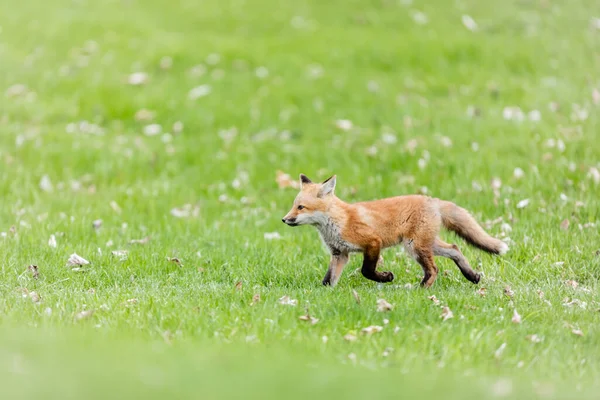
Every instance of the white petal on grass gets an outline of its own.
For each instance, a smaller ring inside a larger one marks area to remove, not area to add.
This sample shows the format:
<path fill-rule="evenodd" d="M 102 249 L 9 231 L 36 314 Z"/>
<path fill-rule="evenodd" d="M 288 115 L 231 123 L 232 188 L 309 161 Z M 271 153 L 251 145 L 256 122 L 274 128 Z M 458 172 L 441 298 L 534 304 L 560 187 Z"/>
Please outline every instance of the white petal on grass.
<path fill-rule="evenodd" d="M 255 70 L 255 75 L 260 79 L 264 79 L 268 77 L 269 73 L 268 69 L 266 67 L 262 66 Z"/>
<path fill-rule="evenodd" d="M 57 243 L 56 238 L 54 234 L 51 234 L 49 240 L 48 239 L 48 244 L 50 247 L 55 248 L 57 247 Z"/>
<path fill-rule="evenodd" d="M 178 134 L 182 132 L 184 127 L 184 126 L 183 122 L 179 121 L 176 121 L 173 125 L 172 130 L 174 134 Z"/>
<path fill-rule="evenodd" d="M 116 257 L 123 261 L 124 259 L 125 261 L 128 257 L 128 251 L 124 250 L 114 250 L 116 251 L 112 251 L 111 254 Z"/>
<path fill-rule="evenodd" d="M 161 59 L 159 64 L 161 69 L 166 70 L 171 68 L 173 64 L 173 61 L 171 57 L 167 56 L 166 56 L 162 58 Z"/>
<path fill-rule="evenodd" d="M 491 187 L 493 190 L 497 190 L 501 188 L 502 184 L 502 182 L 500 178 L 494 177 L 491 181 Z"/>
<path fill-rule="evenodd" d="M 384 133 L 382 136 L 382 141 L 387 144 L 393 144 L 397 143 L 397 138 L 394 134 L 388 133 Z"/>
<path fill-rule="evenodd" d="M 471 31 L 475 31 L 478 29 L 478 25 L 477 24 L 471 16 L 467 15 L 463 15 L 461 19 L 463 24 L 467 29 Z"/>
<path fill-rule="evenodd" d="M 285 305 L 296 306 L 297 304 L 298 303 L 296 299 L 292 299 L 288 296 L 287 295 L 278 299 L 279 304 Z"/>
<path fill-rule="evenodd" d="M 428 19 L 427 15 L 420 11 L 415 11 L 412 13 L 412 17 L 414 21 L 414 22 L 420 25 L 423 25 L 428 23 Z"/>
<path fill-rule="evenodd" d="M 121 213 L 121 209 L 118 204 L 114 201 L 111 201 L 110 204 L 111 208 L 117 213 L 119 214 Z"/>
<path fill-rule="evenodd" d="M 41 179 L 39 185 L 41 190 L 46 191 L 44 192 L 49 192 L 53 190 L 53 185 L 48 175 L 44 175 Z"/>
<path fill-rule="evenodd" d="M 584 334 L 582 330 L 578 329 L 573 329 L 572 332 L 575 335 L 580 336 L 584 336 Z"/>
<path fill-rule="evenodd" d="M 494 355 L 496 359 L 500 359 L 506 347 L 506 343 L 502 343 L 500 347 L 495 351 Z"/>
<path fill-rule="evenodd" d="M 519 201 L 516 206 L 519 210 L 520 209 L 527 207 L 529 205 L 530 201 L 529 199 L 524 199 L 520 201 Z"/>
<path fill-rule="evenodd" d="M 520 168 L 518 167 L 514 169 L 513 174 L 513 176 L 517 179 L 521 179 L 524 175 L 524 171 Z"/>
<path fill-rule="evenodd" d="M 211 92 L 211 87 L 210 85 L 204 84 L 191 89 L 188 95 L 189 99 L 194 100 L 204 97 L 210 94 Z"/>
<path fill-rule="evenodd" d="M 151 125 L 146 125 L 144 128 L 144 134 L 147 136 L 154 136 L 159 135 L 162 131 L 162 129 L 161 125 L 157 124 L 149 124 Z"/>
<path fill-rule="evenodd" d="M 70 256 L 67 263 L 67 266 L 76 266 L 85 265 L 89 264 L 89 261 L 80 256 L 75 253 L 74 253 L 70 255 Z"/>
<path fill-rule="evenodd" d="M 147 83 L 148 79 L 148 75 L 146 73 L 142 72 L 136 72 L 131 74 L 130 74 L 128 78 L 128 83 L 131 85 L 136 85 L 134 86 L 141 85 Z"/>
<path fill-rule="evenodd" d="M 532 335 L 527 335 L 526 338 L 527 340 L 532 342 L 533 343 L 539 343 L 543 340 L 536 334 L 530 334 Z"/>
<path fill-rule="evenodd" d="M 508 397 L 512 394 L 513 390 L 512 382 L 508 379 L 500 379 L 494 383 L 491 388 L 491 391 L 494 397 Z"/>
<path fill-rule="evenodd" d="M 94 312 L 93 310 L 87 310 L 80 312 L 77 314 L 76 315 L 76 319 L 79 320 L 86 319 L 92 316 Z"/>
<path fill-rule="evenodd" d="M 276 240 L 281 239 L 281 235 L 277 232 L 268 232 L 264 233 L 264 239 L 269 240 Z"/>
<path fill-rule="evenodd" d="M 352 121 L 346 119 L 342 119 L 340 120 L 336 120 L 335 123 L 336 127 L 341 130 L 345 131 L 349 131 L 350 130 L 353 128 L 353 124 Z"/>
<path fill-rule="evenodd" d="M 600 171 L 598 168 L 594 167 L 590 167 L 588 171 L 587 177 L 593 180 L 595 184 L 600 184 Z"/>
<path fill-rule="evenodd" d="M 530 121 L 535 122 L 539 122 L 541 119 L 541 112 L 538 110 L 533 110 L 528 113 L 528 117 Z"/>
<path fill-rule="evenodd" d="M 14 84 L 7 89 L 5 93 L 6 97 L 14 97 L 22 95 L 26 93 L 27 91 L 27 86 L 23 84 Z"/>

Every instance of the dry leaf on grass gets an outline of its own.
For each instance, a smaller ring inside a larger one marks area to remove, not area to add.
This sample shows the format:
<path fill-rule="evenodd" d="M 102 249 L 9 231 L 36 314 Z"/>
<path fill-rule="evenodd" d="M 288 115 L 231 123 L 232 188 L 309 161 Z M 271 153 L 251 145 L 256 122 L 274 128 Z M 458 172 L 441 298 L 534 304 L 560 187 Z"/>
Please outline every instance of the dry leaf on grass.
<path fill-rule="evenodd" d="M 141 239 L 133 239 L 129 241 L 129 244 L 139 244 L 143 245 L 146 244 L 150 241 L 151 237 L 149 236 L 148 236 Z"/>
<path fill-rule="evenodd" d="M 243 282 L 241 280 L 239 281 L 235 284 L 235 288 L 238 292 L 239 291 L 241 290 L 243 286 Z"/>
<path fill-rule="evenodd" d="M 138 121 L 143 122 L 147 122 L 153 120 L 155 116 L 155 113 L 147 109 L 139 109 L 135 114 L 135 120 Z"/>
<path fill-rule="evenodd" d="M 85 319 L 90 317 L 93 315 L 94 311 L 95 310 L 85 310 L 76 314 L 76 319 L 79 320 Z"/>
<path fill-rule="evenodd" d="M 515 308 L 512 319 L 511 321 L 516 324 L 520 324 L 522 320 L 520 315 L 518 313 L 516 309 Z"/>
<path fill-rule="evenodd" d="M 300 185 L 298 181 L 294 179 L 292 179 L 290 175 L 280 170 L 276 170 L 276 181 L 280 189 L 291 187 L 291 188 L 298 189 L 300 188 Z"/>
<path fill-rule="evenodd" d="M 393 306 L 384 299 L 378 299 L 377 302 L 377 311 L 380 312 L 384 312 L 391 311 L 393 308 Z"/>
<path fill-rule="evenodd" d="M 439 305 L 440 303 L 440 302 L 436 297 L 435 295 L 431 295 L 433 296 L 429 296 L 428 299 L 430 299 L 433 303 L 435 305 Z"/>
<path fill-rule="evenodd" d="M 185 204 L 185 205 L 171 209 L 170 213 L 175 217 L 179 218 L 198 217 L 200 210 L 198 206 L 194 206 L 191 204 Z"/>
<path fill-rule="evenodd" d="M 70 255 L 70 256 L 66 265 L 72 267 L 76 266 L 85 265 L 89 264 L 89 261 L 88 261 L 75 253 L 74 253 Z"/>
<path fill-rule="evenodd" d="M 296 299 L 292 299 L 288 296 L 287 295 L 282 297 L 277 301 L 281 304 L 284 305 L 288 305 L 295 306 L 297 305 L 297 301 Z"/>
<path fill-rule="evenodd" d="M 30 298 L 33 303 L 38 303 L 41 299 L 41 297 L 34 291 L 28 293 L 28 297 Z"/>
<path fill-rule="evenodd" d="M 260 297 L 260 293 L 259 295 L 258 293 L 253 295 L 251 304 L 249 305 L 253 306 L 259 303 L 261 298 Z"/>
<path fill-rule="evenodd" d="M 568 230 L 570 224 L 569 219 L 564 219 L 560 224 L 560 228 L 563 230 Z"/>
<path fill-rule="evenodd" d="M 486 295 L 486 288 L 484 287 L 482 287 L 477 290 L 477 295 L 478 293 L 481 297 L 485 297 Z"/>
<path fill-rule="evenodd" d="M 30 265 L 26 268 L 32 273 L 32 276 L 34 279 L 38 279 L 39 275 L 38 265 Z"/>
<path fill-rule="evenodd" d="M 353 342 L 357 340 L 357 337 L 354 335 L 350 333 L 348 333 L 343 337 L 344 339 L 345 340 L 349 342 Z"/>
<path fill-rule="evenodd" d="M 453 313 L 448 306 L 444 306 L 442 310 L 442 312 L 441 317 L 443 321 L 453 318 Z"/>
<path fill-rule="evenodd" d="M 310 322 L 311 325 L 317 324 L 316 323 L 320 320 L 312 316 L 307 312 L 307 314 L 299 317 L 300 320 Z"/>
<path fill-rule="evenodd" d="M 361 302 L 359 294 L 355 291 L 357 290 L 352 290 L 352 294 L 357 304 L 361 304 L 359 303 Z"/>
<path fill-rule="evenodd" d="M 182 265 L 182 264 L 181 260 L 175 257 L 167 257 L 167 261 L 172 262 L 180 266 Z"/>
<path fill-rule="evenodd" d="M 538 343 L 542 341 L 542 340 L 539 336 L 535 334 L 525 336 L 527 337 L 525 338 L 533 343 Z"/>
<path fill-rule="evenodd" d="M 514 295 L 514 291 L 508 285 L 504 288 L 503 292 L 506 296 L 511 297 L 515 296 Z"/>
<path fill-rule="evenodd" d="M 566 285 L 572 287 L 572 288 L 576 288 L 580 285 L 579 284 L 577 281 L 573 280 L 567 280 L 565 283 Z"/>
<path fill-rule="evenodd" d="M 362 329 L 361 332 L 362 334 L 367 335 L 372 335 L 370 334 L 381 332 L 383 329 L 383 327 L 375 325 L 374 325 Z"/>

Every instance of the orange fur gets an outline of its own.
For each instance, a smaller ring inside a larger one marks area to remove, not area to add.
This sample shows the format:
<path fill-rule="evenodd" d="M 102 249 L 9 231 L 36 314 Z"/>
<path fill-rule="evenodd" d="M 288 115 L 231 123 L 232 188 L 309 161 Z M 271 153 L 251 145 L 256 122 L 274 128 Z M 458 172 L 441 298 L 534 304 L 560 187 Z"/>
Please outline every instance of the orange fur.
<path fill-rule="evenodd" d="M 358 252 L 363 254 L 362 274 L 367 278 L 379 282 L 390 282 L 395 278 L 391 272 L 381 272 L 376 270 L 382 249 L 402 244 L 406 250 L 424 269 L 424 277 L 420 285 L 430 287 L 436 279 L 438 272 L 433 256 L 442 256 L 452 259 L 466 278 L 474 283 L 479 283 L 480 275 L 473 270 L 456 245 L 443 242 L 438 236 L 442 227 L 455 232 L 473 246 L 493 254 L 503 254 L 509 249 L 505 243 L 488 235 L 467 211 L 451 202 L 421 195 L 408 195 L 350 204 L 339 199 L 334 193 L 336 179 L 335 175 L 321 183 L 314 183 L 304 175 L 300 174 L 301 189 L 295 200 L 292 208 L 281 221 L 291 226 L 313 225 L 317 228 L 323 241 L 331 253 L 330 266 L 322 284 L 335 286 L 351 253 Z"/>

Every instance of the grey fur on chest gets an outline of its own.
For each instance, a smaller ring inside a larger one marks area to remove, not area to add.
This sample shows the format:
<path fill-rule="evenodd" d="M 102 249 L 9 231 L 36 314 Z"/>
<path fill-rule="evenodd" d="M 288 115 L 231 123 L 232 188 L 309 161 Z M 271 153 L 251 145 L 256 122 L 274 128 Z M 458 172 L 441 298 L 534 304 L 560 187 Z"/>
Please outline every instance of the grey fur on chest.
<path fill-rule="evenodd" d="M 342 239 L 340 230 L 338 226 L 331 221 L 327 221 L 325 224 L 317 226 L 318 231 L 323 242 L 328 248 L 332 253 L 342 253 L 357 252 L 362 250 L 359 247 L 353 244 Z"/>

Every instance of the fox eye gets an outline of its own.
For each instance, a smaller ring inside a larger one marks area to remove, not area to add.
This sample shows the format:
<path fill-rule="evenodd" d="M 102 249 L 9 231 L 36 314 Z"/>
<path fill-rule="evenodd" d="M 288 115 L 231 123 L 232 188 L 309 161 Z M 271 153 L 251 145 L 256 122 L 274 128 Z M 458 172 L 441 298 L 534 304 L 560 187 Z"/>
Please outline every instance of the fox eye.
<path fill-rule="evenodd" d="M 300 205 L 296 208 L 299 210 L 301 210 L 305 208 L 303 205 Z"/>

